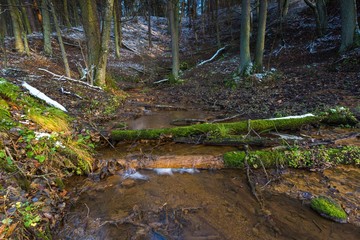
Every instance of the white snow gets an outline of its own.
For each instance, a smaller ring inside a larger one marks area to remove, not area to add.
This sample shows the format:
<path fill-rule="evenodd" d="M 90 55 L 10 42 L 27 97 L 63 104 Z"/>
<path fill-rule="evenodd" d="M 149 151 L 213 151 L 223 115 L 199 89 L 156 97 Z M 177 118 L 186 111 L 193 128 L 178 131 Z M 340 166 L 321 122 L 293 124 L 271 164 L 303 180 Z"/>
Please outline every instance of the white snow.
<path fill-rule="evenodd" d="M 25 82 L 23 82 L 22 85 L 25 88 L 30 92 L 30 94 L 38 98 L 43 100 L 50 105 L 61 110 L 65 112 L 67 112 L 66 108 L 56 101 L 50 98 L 43 93 L 37 89 L 33 87 Z"/>
<path fill-rule="evenodd" d="M 301 115 L 291 116 L 276 118 L 271 118 L 267 120 L 275 120 L 290 119 L 297 119 L 309 117 L 313 117 L 316 116 L 310 113 L 306 113 L 308 114 Z"/>

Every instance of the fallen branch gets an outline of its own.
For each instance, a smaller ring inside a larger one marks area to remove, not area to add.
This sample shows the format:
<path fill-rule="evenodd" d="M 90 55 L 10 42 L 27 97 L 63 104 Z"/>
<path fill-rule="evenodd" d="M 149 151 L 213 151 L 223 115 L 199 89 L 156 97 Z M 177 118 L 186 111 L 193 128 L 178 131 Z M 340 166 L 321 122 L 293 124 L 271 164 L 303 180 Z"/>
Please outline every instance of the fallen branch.
<path fill-rule="evenodd" d="M 200 66 L 211 61 L 216 58 L 217 55 L 227 47 L 228 46 L 225 46 L 217 50 L 217 52 L 209 59 L 199 63 L 198 66 Z"/>
<path fill-rule="evenodd" d="M 75 79 L 71 78 L 61 75 L 56 74 L 46 69 L 40 68 L 37 69 L 43 71 L 44 71 L 52 75 L 54 76 L 52 77 L 57 77 L 59 81 L 60 80 L 64 79 L 66 80 L 82 84 L 94 89 L 102 90 L 102 88 L 97 86 L 94 86 L 85 82 Z"/>
<path fill-rule="evenodd" d="M 136 55 L 140 55 L 141 54 L 134 49 L 130 47 L 123 42 L 122 43 L 122 47 L 123 47 L 128 50 L 135 53 Z"/>
<path fill-rule="evenodd" d="M 63 87 L 60 88 L 61 93 L 68 95 L 74 96 L 80 99 L 84 99 L 82 97 L 77 94 L 69 92 L 70 91 L 65 91 Z"/>
<path fill-rule="evenodd" d="M 153 83 L 154 84 L 156 84 L 168 81 L 170 80 L 166 78 L 166 79 L 159 80 Z"/>

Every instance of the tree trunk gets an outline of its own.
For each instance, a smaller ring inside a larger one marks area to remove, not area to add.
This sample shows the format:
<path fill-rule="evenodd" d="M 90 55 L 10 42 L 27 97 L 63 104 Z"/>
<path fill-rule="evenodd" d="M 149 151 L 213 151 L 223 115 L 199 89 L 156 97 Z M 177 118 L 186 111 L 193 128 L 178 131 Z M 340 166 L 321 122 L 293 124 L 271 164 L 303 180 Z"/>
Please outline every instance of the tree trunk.
<path fill-rule="evenodd" d="M 114 26 L 115 44 L 115 54 L 116 58 L 120 59 L 120 53 L 122 38 L 122 27 L 121 23 L 122 7 L 121 3 L 120 1 L 120 5 L 118 1 L 120 0 L 115 0 L 114 3 Z"/>
<path fill-rule="evenodd" d="M 148 9 L 147 19 L 148 25 L 148 45 L 150 49 L 153 45 L 152 44 L 152 39 L 151 41 L 152 36 L 151 29 L 151 0 L 147 0 L 148 6 L 147 5 Z"/>
<path fill-rule="evenodd" d="M 50 2 L 51 11 L 52 13 L 53 19 L 57 34 L 59 44 L 61 51 L 62 56 L 65 69 L 66 76 L 70 78 L 71 78 L 71 74 L 70 70 L 66 53 L 64 45 L 62 39 L 61 32 L 55 10 L 53 3 L 54 2 Z"/>
<path fill-rule="evenodd" d="M 24 42 L 23 44 L 22 35 L 22 23 L 21 18 L 18 11 L 17 5 L 15 0 L 8 0 L 8 4 L 9 6 L 12 23 L 13 28 L 13 32 L 15 40 L 15 50 L 20 53 L 24 53 L 25 51 Z"/>
<path fill-rule="evenodd" d="M 68 1 L 66 0 L 63 1 L 63 5 L 64 13 L 65 23 L 68 28 L 72 27 L 71 26 L 69 15 L 68 6 Z"/>
<path fill-rule="evenodd" d="M 27 34 L 31 34 L 32 32 L 32 28 L 30 24 L 28 13 L 28 12 L 25 5 L 21 5 L 21 13 L 23 25 L 23 31 Z"/>
<path fill-rule="evenodd" d="M 239 69 L 238 71 L 241 76 L 250 74 L 251 70 L 251 66 L 250 45 L 250 0 L 243 0 L 241 4 L 241 19 L 240 40 L 240 64 Z"/>
<path fill-rule="evenodd" d="M 0 16 L 0 48 L 3 54 L 3 68 L 6 69 L 7 67 L 7 54 L 5 41 L 6 27 L 5 19 L 4 14 L 2 12 L 2 7 L 0 4 L 0 12 L 1 13 Z"/>
<path fill-rule="evenodd" d="M 345 51 L 353 46 L 356 35 L 357 25 L 356 4 L 355 0 L 342 0 L 340 1 L 341 11 L 341 18 L 342 26 L 341 39 L 341 43 L 340 52 L 344 52 Z"/>
<path fill-rule="evenodd" d="M 111 27 L 113 12 L 114 0 L 106 0 L 105 10 L 103 23 L 101 37 L 101 47 L 99 57 L 99 61 L 97 65 L 96 75 L 95 80 L 96 85 L 101 86 L 106 86 L 106 72 L 108 53 Z"/>
<path fill-rule="evenodd" d="M 255 67 L 257 72 L 262 72 L 263 70 L 263 58 L 265 39 L 266 23 L 267 15 L 268 1 L 266 0 L 261 0 L 260 3 L 259 13 L 258 18 L 258 22 L 257 37 L 255 53 Z"/>
<path fill-rule="evenodd" d="M 321 36 L 325 34 L 327 30 L 328 26 L 328 17 L 326 5 L 326 0 L 317 0 L 316 2 L 316 6 L 319 20 L 318 31 L 320 35 Z"/>
<path fill-rule="evenodd" d="M 193 136 L 196 136 L 196 139 L 200 139 L 200 137 L 213 138 L 217 136 L 225 137 L 231 135 L 232 136 L 246 133 L 250 131 L 261 132 L 263 131 L 278 130 L 297 129 L 306 124 L 319 123 L 323 117 L 313 116 L 303 116 L 298 118 L 278 119 L 269 119 L 247 120 L 237 122 L 229 123 L 199 124 L 188 126 L 170 128 L 154 129 L 130 130 L 113 130 L 110 138 L 116 141 L 150 139 L 170 139 Z"/>
<path fill-rule="evenodd" d="M 88 82 L 92 85 L 94 82 L 94 77 L 96 73 L 90 71 L 92 68 L 97 66 L 99 62 L 99 56 L 101 47 L 100 40 L 100 28 L 95 1 L 79 0 L 79 4 L 81 9 L 82 15 L 83 25 L 85 33 L 87 50 L 87 56 L 86 63 L 89 73 L 88 78 Z"/>
<path fill-rule="evenodd" d="M 33 10 L 32 5 L 30 1 L 31 0 L 27 0 L 25 1 L 26 7 L 27 16 L 28 16 L 31 27 L 32 30 L 36 32 L 37 31 L 38 31 L 37 25 L 35 19 Z"/>
<path fill-rule="evenodd" d="M 216 1 L 215 4 L 215 23 L 216 31 L 217 45 L 219 49 L 221 46 L 220 32 L 219 17 L 219 0 L 214 0 Z"/>
<path fill-rule="evenodd" d="M 174 79 L 177 80 L 179 76 L 180 63 L 179 62 L 179 5 L 179 1 L 177 0 L 170 0 L 168 3 L 169 17 L 170 23 L 171 37 L 172 57 L 172 74 Z"/>
<path fill-rule="evenodd" d="M 52 55 L 51 36 L 51 30 L 50 17 L 48 9 L 48 0 L 41 0 L 41 6 L 42 18 L 43 32 L 44 50 L 45 55 L 51 56 Z"/>
<path fill-rule="evenodd" d="M 319 37 L 320 36 L 324 35 L 327 29 L 327 20 L 328 22 L 327 16 L 326 1 L 324 0 L 317 0 L 314 2 L 313 2 L 309 0 L 304 0 L 307 5 L 311 8 L 314 13 L 316 22 L 316 26 Z"/>

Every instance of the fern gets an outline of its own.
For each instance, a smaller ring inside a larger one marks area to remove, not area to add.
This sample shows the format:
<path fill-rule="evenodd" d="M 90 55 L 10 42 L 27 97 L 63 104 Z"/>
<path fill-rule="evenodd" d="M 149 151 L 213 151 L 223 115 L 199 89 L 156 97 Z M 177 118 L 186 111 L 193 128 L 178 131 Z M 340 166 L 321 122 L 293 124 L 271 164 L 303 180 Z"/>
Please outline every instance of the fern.
<path fill-rule="evenodd" d="M 16 100 L 19 94 L 19 87 L 9 82 L 2 78 L 0 78 L 0 97 L 5 98 L 3 99 L 8 99 L 12 101 Z"/>

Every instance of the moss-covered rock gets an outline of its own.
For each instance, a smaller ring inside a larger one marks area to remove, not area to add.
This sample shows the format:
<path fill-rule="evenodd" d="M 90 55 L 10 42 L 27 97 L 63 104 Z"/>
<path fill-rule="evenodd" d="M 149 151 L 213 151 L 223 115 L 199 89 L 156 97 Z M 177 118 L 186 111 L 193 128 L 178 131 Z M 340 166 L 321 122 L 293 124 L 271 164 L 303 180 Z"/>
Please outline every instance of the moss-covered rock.
<path fill-rule="evenodd" d="M 323 196 L 318 196 L 320 197 L 313 198 L 311 201 L 311 208 L 315 210 L 317 212 L 322 216 L 326 218 L 330 219 L 336 222 L 342 223 L 346 223 L 347 221 L 347 215 L 346 213 L 338 203 L 331 199 Z"/>
<path fill-rule="evenodd" d="M 324 115 L 322 122 L 329 125 L 346 125 L 353 126 L 357 124 L 358 122 L 357 118 L 354 115 L 348 108 L 342 107 L 338 107 L 330 109 L 322 115 Z"/>

